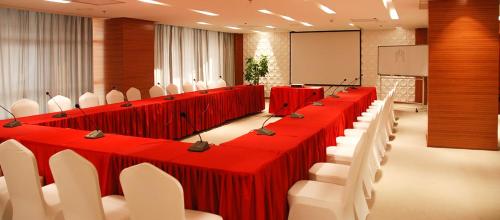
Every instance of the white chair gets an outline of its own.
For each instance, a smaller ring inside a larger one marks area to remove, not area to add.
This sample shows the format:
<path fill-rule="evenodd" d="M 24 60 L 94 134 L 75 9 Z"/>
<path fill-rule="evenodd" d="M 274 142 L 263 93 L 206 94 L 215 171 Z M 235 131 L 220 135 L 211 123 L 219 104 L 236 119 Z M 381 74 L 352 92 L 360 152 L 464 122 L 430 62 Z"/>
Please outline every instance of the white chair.
<path fill-rule="evenodd" d="M 207 86 L 204 81 L 198 80 L 200 81 L 196 82 L 196 89 L 199 90 L 206 90 L 207 88 Z"/>
<path fill-rule="evenodd" d="M 106 100 L 107 104 L 112 104 L 122 102 L 124 102 L 124 96 L 122 92 L 118 91 L 113 89 L 114 90 L 112 90 L 106 94 Z"/>
<path fill-rule="evenodd" d="M 140 90 L 134 87 L 129 88 L 126 92 L 126 96 L 128 101 L 132 101 L 141 100 L 141 94 Z"/>
<path fill-rule="evenodd" d="M 153 98 L 163 96 L 167 95 L 166 94 L 165 90 L 160 86 L 159 85 L 155 85 L 153 86 L 149 89 L 149 91 L 150 97 Z"/>
<path fill-rule="evenodd" d="M 130 215 L 125 199 L 121 196 L 113 195 L 102 197 L 101 196 L 97 171 L 93 164 L 78 154 L 71 150 L 63 150 L 53 155 L 49 160 L 50 168 L 59 192 L 61 200 L 62 211 L 66 220 L 128 220 Z"/>
<path fill-rule="evenodd" d="M 7 189 L 6 181 L 4 176 L 0 177 L 0 219 L 3 220 L 11 220 L 12 218 L 12 205 L 10 200 L 10 196 Z"/>
<path fill-rule="evenodd" d="M 94 94 L 95 93 L 87 92 L 85 93 L 79 97 L 79 104 L 81 108 L 87 108 L 94 107 L 99 105 L 99 101 L 98 96 Z"/>
<path fill-rule="evenodd" d="M 10 108 L 12 113 L 17 117 L 23 117 L 28 116 L 35 115 L 39 114 L 39 104 L 35 101 L 28 99 L 20 99 L 12 104 Z"/>
<path fill-rule="evenodd" d="M 184 93 L 189 92 L 195 91 L 196 90 L 193 84 L 189 82 L 187 82 L 183 83 L 183 87 L 182 85 L 183 91 Z"/>
<path fill-rule="evenodd" d="M 174 84 L 169 84 L 166 88 L 167 91 L 169 95 L 174 95 L 179 93 L 178 87 Z"/>
<path fill-rule="evenodd" d="M 224 80 L 225 79 L 219 78 L 216 83 L 217 83 L 217 87 L 221 88 L 222 87 L 226 87 L 227 85 L 226 81 Z"/>
<path fill-rule="evenodd" d="M 215 81 L 210 81 L 208 84 L 208 88 L 210 89 L 214 89 L 219 88 L 219 86 L 217 82 Z"/>
<path fill-rule="evenodd" d="M 11 201 L 13 210 L 13 220 L 26 220 L 30 219 L 43 220 L 63 220 L 58 192 L 55 184 L 51 184 L 41 187 L 36 159 L 32 152 L 17 141 L 11 139 L 0 144 L 0 165 L 3 171 Z"/>
<path fill-rule="evenodd" d="M 124 195 L 128 203 L 131 214 L 131 220 L 160 220 L 171 219 L 180 220 L 189 219 L 218 220 L 223 220 L 220 216 L 213 214 L 199 211 L 184 209 L 183 189 L 180 183 L 173 177 L 154 166 L 148 163 L 142 163 L 123 170 L 120 175 L 120 180 Z"/>
<path fill-rule="evenodd" d="M 60 112 L 59 105 L 62 110 L 62 111 L 66 111 L 72 109 L 72 103 L 70 99 L 66 97 L 59 95 L 57 95 L 48 101 L 47 106 L 48 113 L 56 112 Z"/>

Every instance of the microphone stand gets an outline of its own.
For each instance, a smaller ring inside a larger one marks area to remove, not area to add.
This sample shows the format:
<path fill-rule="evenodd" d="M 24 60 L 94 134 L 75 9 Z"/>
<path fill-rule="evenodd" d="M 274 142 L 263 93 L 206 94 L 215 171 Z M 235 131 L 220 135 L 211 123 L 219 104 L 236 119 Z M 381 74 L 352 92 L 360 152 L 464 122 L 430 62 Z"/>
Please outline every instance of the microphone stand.
<path fill-rule="evenodd" d="M 51 100 L 55 103 L 58 108 L 59 108 L 60 112 L 52 116 L 54 118 L 62 118 L 67 117 L 67 113 L 62 110 L 62 109 L 55 99 L 53 99 L 53 98 L 49 92 L 47 90 L 46 94 L 50 99 Z"/>
<path fill-rule="evenodd" d="M 324 104 L 320 101 L 316 101 L 311 105 L 316 106 L 324 106 Z M 328 91 L 334 87 L 334 85 L 332 85 L 323 93 L 326 94 L 327 94 Z"/>
<path fill-rule="evenodd" d="M 290 114 L 290 117 L 293 118 L 301 119 L 304 118 L 304 115 L 296 112 L 292 112 L 294 113 Z M 305 99 L 305 103 L 307 104 L 307 103 L 311 97 L 315 96 L 316 94 L 316 93 L 314 90 L 313 93 Z"/>
<path fill-rule="evenodd" d="M 273 114 L 267 118 L 263 123 L 260 129 L 255 129 L 258 135 L 262 135 L 271 136 L 275 135 L 275 132 L 269 129 L 265 128 L 264 127 L 266 122 L 276 115 Z M 284 109 L 284 108 L 288 107 L 288 103 L 285 102 L 282 107 L 282 108 L 277 111 L 278 113 Z"/>
<path fill-rule="evenodd" d="M 335 92 L 343 83 L 347 81 L 347 80 L 345 77 L 344 79 L 336 88 L 332 93 L 332 95 L 330 95 L 331 97 L 336 98 L 341 98 L 339 96 L 335 94 Z"/>
<path fill-rule="evenodd" d="M 192 125 L 190 121 L 187 117 L 187 113 L 185 112 L 180 112 L 180 114 L 181 118 L 185 119 L 189 127 L 190 126 L 193 130 L 193 131 L 197 132 L 198 137 L 199 137 L 199 141 L 198 141 L 191 145 L 188 149 L 188 151 L 195 152 L 203 152 L 209 149 L 210 147 L 207 141 L 203 141 L 203 140 L 199 132 L 198 133 L 193 125 Z"/>
<path fill-rule="evenodd" d="M 21 122 L 17 120 L 16 116 L 11 112 L 4 107 L 0 105 L 1 108 L 3 109 L 11 115 L 13 116 L 14 120 L 6 123 L 3 126 L 3 127 L 8 128 L 12 128 L 16 127 L 21 126 Z"/>
<path fill-rule="evenodd" d="M 98 139 L 104 137 L 104 134 L 98 127 L 96 123 L 96 130 L 95 130 L 91 132 L 86 135 L 85 136 L 86 139 Z M 86 113 L 81 108 L 79 104 L 75 104 L 75 108 L 79 109 L 83 114 L 86 118 L 88 118 Z"/>
<path fill-rule="evenodd" d="M 350 89 L 357 89 L 359 88 L 355 86 L 351 86 L 351 87 L 348 88 Z M 349 84 L 351 84 L 357 81 L 359 79 L 357 78 L 356 77 L 354 81 Z M 362 75 L 364 74 L 360 74 L 360 77 L 364 76 Z"/>

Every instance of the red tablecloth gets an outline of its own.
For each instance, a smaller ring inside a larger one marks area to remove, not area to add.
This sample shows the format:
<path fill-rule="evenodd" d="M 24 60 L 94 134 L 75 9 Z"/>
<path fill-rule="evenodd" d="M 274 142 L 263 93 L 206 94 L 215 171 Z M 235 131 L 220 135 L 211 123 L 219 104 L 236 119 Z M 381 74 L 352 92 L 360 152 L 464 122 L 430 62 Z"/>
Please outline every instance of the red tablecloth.
<path fill-rule="evenodd" d="M 195 153 L 187 151 L 190 144 L 170 140 L 145 138 L 108 134 L 105 138 L 94 140 L 82 138 L 88 132 L 72 129 L 23 124 L 25 125 L 11 129 L 0 127 L 0 142 L 12 138 L 16 139 L 32 150 L 37 159 L 40 173 L 49 184 L 53 181 L 48 164 L 48 157 L 63 149 L 72 149 L 91 161 L 97 168 L 103 195 L 120 193 L 119 174 L 122 169 L 141 162 L 150 162 L 177 178 L 183 186 L 186 208 L 205 211 L 220 214 L 225 220 L 286 219 L 288 211 L 287 202 L 287 191 L 294 182 L 308 178 L 307 172 L 310 166 L 316 162 L 325 161 L 325 147 L 335 144 L 335 137 L 342 134 L 344 128 L 352 126 L 352 122 L 358 114 L 355 109 L 367 106 L 376 96 L 375 88 L 363 88 L 356 90 L 351 90 L 337 99 L 329 97 L 321 100 L 325 106 L 315 106 L 309 105 L 297 111 L 306 117 L 300 119 L 284 118 L 265 127 L 276 132 L 275 136 L 259 136 L 253 131 L 231 141 L 215 146 L 203 153 Z"/>
<path fill-rule="evenodd" d="M 297 88 L 293 88 L 289 86 L 279 86 L 275 87 L 272 87 L 271 90 L 269 106 L 269 112 L 281 116 L 290 114 L 303 107 L 312 103 L 313 102 L 324 98 L 324 91 L 323 87 L 311 87 Z M 288 106 L 284 108 L 283 104 L 288 102 Z"/>
<path fill-rule="evenodd" d="M 121 103 L 100 106 L 84 109 L 86 116 L 77 109 L 67 111 L 68 117 L 64 118 L 51 118 L 54 113 L 21 118 L 19 120 L 26 124 L 71 128 L 83 130 L 93 130 L 98 127 L 106 133 L 110 133 L 142 137 L 170 139 L 178 139 L 193 134 L 193 130 L 184 119 L 179 116 L 181 111 L 185 111 L 197 131 L 209 129 L 220 125 L 227 121 L 262 111 L 265 104 L 263 85 L 257 86 L 235 86 L 232 90 L 220 89 L 209 90 L 209 94 L 201 94 L 197 92 L 184 93 L 175 96 L 175 100 L 166 100 L 162 97 L 141 100 L 131 102 L 133 107 L 121 107 Z"/>

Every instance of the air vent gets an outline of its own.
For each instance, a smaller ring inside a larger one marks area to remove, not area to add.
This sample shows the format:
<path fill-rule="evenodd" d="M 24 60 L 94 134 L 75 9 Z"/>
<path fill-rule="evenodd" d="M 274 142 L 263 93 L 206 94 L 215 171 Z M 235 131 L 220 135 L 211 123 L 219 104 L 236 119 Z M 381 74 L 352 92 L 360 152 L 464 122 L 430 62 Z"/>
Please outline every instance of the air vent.
<path fill-rule="evenodd" d="M 373 22 L 377 22 L 380 21 L 376 18 L 358 18 L 354 19 L 355 18 L 351 19 L 351 22 L 356 23 L 362 23 Z"/>
<path fill-rule="evenodd" d="M 123 2 L 115 0 L 72 0 L 72 2 L 76 2 L 84 4 L 94 5 L 95 6 L 103 6 L 108 5 L 119 4 L 126 3 L 124 2 Z"/>
<path fill-rule="evenodd" d="M 419 9 L 424 10 L 428 9 L 428 0 L 419 0 Z"/>

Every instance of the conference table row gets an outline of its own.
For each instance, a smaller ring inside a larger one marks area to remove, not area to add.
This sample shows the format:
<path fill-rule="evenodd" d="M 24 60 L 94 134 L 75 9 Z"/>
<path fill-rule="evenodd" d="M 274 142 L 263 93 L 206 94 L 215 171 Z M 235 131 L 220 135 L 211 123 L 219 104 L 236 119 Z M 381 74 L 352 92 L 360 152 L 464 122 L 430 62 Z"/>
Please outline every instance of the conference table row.
<path fill-rule="evenodd" d="M 326 146 L 335 145 L 335 137 L 342 135 L 345 128 L 352 127 L 352 121 L 376 99 L 376 88 L 359 88 L 339 94 L 340 98 L 326 98 L 321 100 L 324 106 L 307 106 L 297 111 L 305 116 L 302 120 L 285 117 L 266 126 L 277 133 L 273 136 L 262 136 L 253 131 L 220 145 L 211 145 L 210 149 L 202 153 L 188 152 L 188 148 L 191 144 L 172 140 L 157 138 L 134 137 L 147 135 L 131 132 L 127 128 L 119 129 L 120 125 L 108 126 L 118 130 L 117 134 L 107 133 L 104 138 L 92 140 L 82 138 L 88 131 L 71 128 L 70 123 L 42 115 L 47 121 L 36 116 L 19 119 L 25 124 L 15 128 L 0 128 L 0 140 L 16 139 L 33 151 L 38 163 L 39 172 L 45 179 L 46 183 L 53 182 L 48 162 L 49 157 L 62 149 L 72 149 L 92 162 L 98 170 L 102 195 L 120 194 L 119 173 L 125 168 L 143 162 L 151 163 L 177 178 L 183 187 L 186 208 L 216 213 L 229 220 L 251 219 L 286 219 L 288 211 L 287 194 L 289 187 L 299 180 L 308 178 L 308 169 L 312 164 L 326 160 Z M 111 105 L 102 107 L 104 112 L 94 109 L 85 117 L 78 119 L 77 113 L 69 112 L 70 117 L 75 114 L 74 124 L 83 123 L 93 115 L 106 114 L 107 117 L 117 118 L 121 115 L 129 117 L 142 117 L 148 120 L 153 115 L 142 116 L 132 109 L 154 108 L 142 103 L 150 101 L 155 105 L 161 105 L 155 110 L 168 115 L 172 111 L 190 111 L 190 105 L 203 106 L 207 101 L 195 94 L 191 94 L 203 104 L 190 100 L 180 105 L 186 109 L 176 109 L 163 104 L 162 98 L 133 102 L 133 107 L 127 110 Z M 220 98 L 221 105 L 237 108 L 238 103 L 260 103 L 258 96 L 263 95 L 263 87 L 250 86 L 243 89 L 253 90 L 238 102 L 230 102 L 233 98 Z M 141 125 L 146 132 L 155 129 L 147 127 L 168 122 L 168 117 L 161 120 Z M 236 89 L 211 91 L 207 95 L 219 93 L 244 93 Z M 214 103 L 201 111 L 216 113 L 221 110 Z M 233 112 L 244 110 L 226 109 L 223 114 L 234 114 L 227 118 L 242 116 Z M 210 123 L 199 121 L 198 128 L 203 129 Z M 182 136 L 182 132 L 173 131 L 170 133 Z M 106 111 L 116 111 L 117 117 Z M 200 113 L 192 113 L 193 118 Z M 139 119 L 122 119 L 135 121 Z M 249 112 L 254 111 L 248 106 Z M 228 97 L 237 95 L 229 94 Z M 181 101 L 180 97 L 175 99 Z"/>

